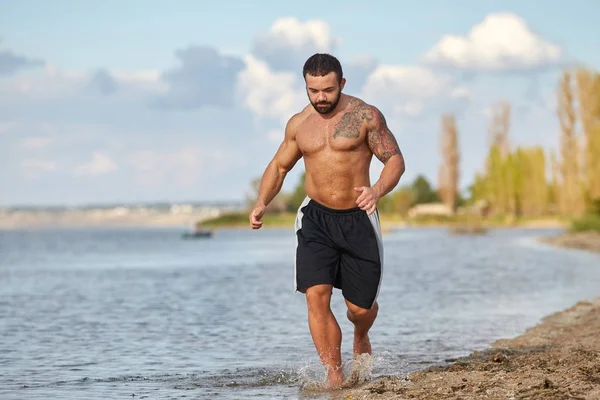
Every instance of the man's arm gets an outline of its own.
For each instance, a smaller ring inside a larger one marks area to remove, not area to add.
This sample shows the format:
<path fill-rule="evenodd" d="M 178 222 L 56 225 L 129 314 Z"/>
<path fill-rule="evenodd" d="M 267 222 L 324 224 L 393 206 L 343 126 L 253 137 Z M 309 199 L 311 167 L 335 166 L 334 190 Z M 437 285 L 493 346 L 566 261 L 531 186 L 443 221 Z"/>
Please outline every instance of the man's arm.
<path fill-rule="evenodd" d="M 375 211 L 379 199 L 391 191 L 398 183 L 405 170 L 405 163 L 403 155 L 394 136 L 388 127 L 386 120 L 380 110 L 373 106 L 369 106 L 370 112 L 372 116 L 369 121 L 367 136 L 367 141 L 369 148 L 372 152 L 384 165 L 384 167 L 377 182 L 369 188 L 363 187 L 355 189 L 362 193 L 357 199 L 357 204 L 361 209 L 367 210 L 370 215 Z"/>
<path fill-rule="evenodd" d="M 373 115 L 367 136 L 368 145 L 373 153 L 384 165 L 379 180 L 372 186 L 379 198 L 390 192 L 398 183 L 402 175 L 405 171 L 405 160 L 397 142 L 394 136 L 388 127 L 385 117 L 378 108 L 371 106 Z"/>
<path fill-rule="evenodd" d="M 259 187 L 258 196 L 253 210 L 250 216 L 250 221 L 253 229 L 258 229 L 262 224 L 261 218 L 264 214 L 266 208 L 281 189 L 286 175 L 293 168 L 296 163 L 302 156 L 296 142 L 296 130 L 298 121 L 297 114 L 288 121 L 286 126 L 284 138 L 278 150 L 271 161 L 267 166 L 262 176 Z"/>

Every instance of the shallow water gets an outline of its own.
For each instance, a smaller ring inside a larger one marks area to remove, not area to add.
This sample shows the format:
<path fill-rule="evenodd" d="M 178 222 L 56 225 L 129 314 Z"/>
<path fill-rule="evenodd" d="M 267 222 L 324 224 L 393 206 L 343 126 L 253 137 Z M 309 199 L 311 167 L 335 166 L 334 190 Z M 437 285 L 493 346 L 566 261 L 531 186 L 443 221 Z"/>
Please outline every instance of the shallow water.
<path fill-rule="evenodd" d="M 0 235 L 0 399 L 142 399 L 231 399 L 252 398 L 325 399 L 330 397 L 305 388 L 324 379 L 307 326 L 304 296 L 293 291 L 294 238 L 292 229 L 222 229 L 210 240 L 182 240 L 177 229 L 63 229 L 2 231 Z M 495 339 L 516 336 L 548 314 L 600 295 L 600 259 L 597 254 L 554 248 L 534 242 L 534 237 L 558 232 L 554 230 L 499 229 L 480 237 L 450 236 L 445 229 L 401 229 L 384 235 L 385 253 L 384 280 L 379 297 L 380 313 L 371 334 L 375 361 L 371 377 L 406 373 L 487 347 Z M 336 290 L 332 305 L 344 332 L 343 353 L 345 361 L 351 356 L 352 326 L 346 319 L 341 294 Z"/>

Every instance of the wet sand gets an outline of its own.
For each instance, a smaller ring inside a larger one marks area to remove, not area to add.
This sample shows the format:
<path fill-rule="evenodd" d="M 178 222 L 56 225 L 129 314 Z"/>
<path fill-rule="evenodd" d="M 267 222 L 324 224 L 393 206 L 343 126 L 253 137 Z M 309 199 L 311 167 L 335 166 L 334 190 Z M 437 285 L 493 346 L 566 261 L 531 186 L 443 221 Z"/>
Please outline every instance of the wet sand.
<path fill-rule="evenodd" d="M 520 399 L 576 399 L 595 400 L 600 399 L 600 299 L 593 302 L 580 302 L 571 308 L 545 318 L 542 323 L 517 338 L 497 341 L 487 350 L 473 353 L 469 356 L 455 361 L 450 366 L 434 367 L 405 376 L 386 377 L 340 393 L 338 399 L 446 399 L 450 400 L 485 399 L 495 400 Z"/>
<path fill-rule="evenodd" d="M 430 368 L 412 373 L 407 376 L 391 376 L 368 382 L 355 388 L 342 391 L 335 399 L 420 399 L 469 400 L 473 399 L 506 400 L 571 399 L 600 400 L 600 298 L 592 302 L 580 302 L 570 308 L 545 317 L 541 323 L 515 338 L 496 341 L 487 350 L 475 352 L 466 357 L 454 360 L 447 366 Z M 600 251 L 600 234 L 587 233 L 583 234 L 565 234 L 550 238 L 544 238 L 543 242 L 593 251 Z"/>
<path fill-rule="evenodd" d="M 600 233 L 596 232 L 581 232 L 577 233 L 566 233 L 559 235 L 541 238 L 541 242 L 566 248 L 570 248 L 600 252 Z"/>

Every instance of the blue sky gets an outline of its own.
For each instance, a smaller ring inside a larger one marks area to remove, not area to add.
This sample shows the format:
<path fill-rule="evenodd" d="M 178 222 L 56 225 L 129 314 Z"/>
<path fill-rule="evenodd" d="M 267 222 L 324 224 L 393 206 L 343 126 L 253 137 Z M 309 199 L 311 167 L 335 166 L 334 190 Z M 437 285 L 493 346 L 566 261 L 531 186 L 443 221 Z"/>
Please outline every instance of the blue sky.
<path fill-rule="evenodd" d="M 317 51 L 329 51 L 341 59 L 348 80 L 347 91 L 381 108 L 406 155 L 407 170 L 402 183 L 409 183 L 417 174 L 424 174 L 435 183 L 439 164 L 439 122 L 442 112 L 456 112 L 460 137 L 462 186 L 468 185 L 482 164 L 486 149 L 490 107 L 498 100 L 507 99 L 513 107 L 511 141 L 515 145 L 557 146 L 558 128 L 555 113 L 555 87 L 561 68 L 577 63 L 600 69 L 600 34 L 595 26 L 600 4 L 589 1 L 464 1 L 452 4 L 446 1 L 305 2 L 301 3 L 225 1 L 205 3 L 194 1 L 36 1 L 0 2 L 0 205 L 31 204 L 80 204 L 108 202 L 241 200 L 249 190 L 251 180 L 259 176 L 279 144 L 286 119 L 307 103 L 300 70 L 306 57 Z M 285 182 L 284 191 L 293 188 L 304 167 L 300 162 Z M 371 178 L 376 179 L 382 167 L 375 160 Z"/>

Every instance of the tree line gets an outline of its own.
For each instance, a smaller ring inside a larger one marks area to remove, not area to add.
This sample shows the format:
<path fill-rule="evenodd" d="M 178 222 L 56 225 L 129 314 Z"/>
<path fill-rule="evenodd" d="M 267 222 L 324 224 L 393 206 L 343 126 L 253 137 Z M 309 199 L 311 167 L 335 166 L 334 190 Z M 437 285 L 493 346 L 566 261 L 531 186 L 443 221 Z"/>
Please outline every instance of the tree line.
<path fill-rule="evenodd" d="M 501 101 L 493 106 L 489 127 L 489 143 L 487 155 L 480 171 L 475 174 L 466 196 L 460 190 L 460 151 L 459 131 L 454 114 L 442 114 L 440 122 L 440 162 L 436 186 L 432 185 L 423 175 L 417 176 L 413 182 L 400 186 L 380 200 L 379 209 L 383 212 L 391 212 L 406 215 L 409 209 L 418 204 L 431 203 L 443 203 L 453 213 L 466 209 L 476 208 L 488 216 L 508 216 L 512 217 L 554 215 L 576 217 L 592 212 L 600 212 L 600 73 L 584 68 L 563 71 L 557 84 L 557 115 L 560 126 L 560 143 L 558 151 L 537 146 L 510 146 L 511 108 L 509 102 Z M 269 207 L 269 212 L 295 212 L 305 197 L 304 173 L 292 193 L 279 193 Z M 248 205 L 253 204 L 260 181 L 258 177 L 252 183 L 253 192 L 248 197 Z"/>
<path fill-rule="evenodd" d="M 563 72 L 557 85 L 557 114 L 560 126 L 559 151 L 545 149 L 541 146 L 521 147 L 511 147 L 509 137 L 510 115 L 510 105 L 504 101 L 496 105 L 490 125 L 490 146 L 483 171 L 476 175 L 471 189 L 473 201 L 482 201 L 488 204 L 490 213 L 495 215 L 524 216 L 557 215 L 576 217 L 592 212 L 600 211 L 600 74 L 587 69 L 576 69 Z"/>

